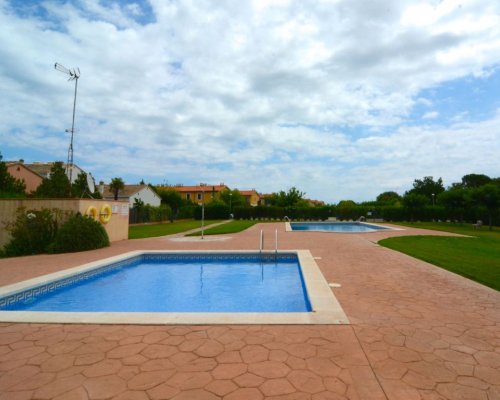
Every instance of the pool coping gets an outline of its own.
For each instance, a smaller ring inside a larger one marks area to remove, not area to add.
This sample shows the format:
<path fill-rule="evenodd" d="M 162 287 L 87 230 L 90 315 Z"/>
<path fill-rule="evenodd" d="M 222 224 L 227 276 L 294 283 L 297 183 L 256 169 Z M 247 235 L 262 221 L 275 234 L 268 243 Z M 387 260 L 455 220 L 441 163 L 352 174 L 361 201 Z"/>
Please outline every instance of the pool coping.
<path fill-rule="evenodd" d="M 390 226 L 381 225 L 376 223 L 372 223 L 363 221 L 291 221 L 294 223 L 305 223 L 324 224 L 347 223 L 358 223 L 366 225 L 374 226 L 379 228 L 381 227 L 384 229 L 378 229 L 374 231 L 360 232 L 354 232 L 356 231 L 351 232 L 347 231 L 343 232 L 338 232 L 326 230 L 307 230 L 305 231 L 293 230 L 291 226 L 291 222 L 286 221 L 285 224 L 285 232 L 321 232 L 325 233 L 346 234 L 358 234 L 373 233 L 394 230 L 392 231 L 406 230 L 403 228 L 398 228 Z"/>
<path fill-rule="evenodd" d="M 290 254 L 297 254 L 308 295 L 312 308 L 312 312 L 282 313 L 257 313 L 253 312 L 241 313 L 200 313 L 196 312 L 174 313 L 76 312 L 6 311 L 0 311 L 0 322 L 42 323 L 115 324 L 168 325 L 173 324 L 192 325 L 217 324 L 344 324 L 350 323 L 340 304 L 325 279 L 309 250 L 285 250 L 277 253 Z M 258 254 L 258 252 L 247 250 L 189 250 L 143 250 L 129 252 L 72 268 L 34 278 L 6 286 L 0 288 L 0 297 L 12 295 L 46 284 L 99 268 L 105 265 L 122 261 L 145 254 Z M 265 254 L 274 254 L 274 252 L 261 252 Z"/>

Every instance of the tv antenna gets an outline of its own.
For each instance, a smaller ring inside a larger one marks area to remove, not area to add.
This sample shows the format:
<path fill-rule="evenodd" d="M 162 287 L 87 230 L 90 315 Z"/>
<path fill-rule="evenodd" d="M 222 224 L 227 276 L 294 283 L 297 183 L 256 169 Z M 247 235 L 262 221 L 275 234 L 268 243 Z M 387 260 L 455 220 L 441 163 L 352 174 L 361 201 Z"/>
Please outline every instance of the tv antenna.
<path fill-rule="evenodd" d="M 72 125 L 71 130 L 67 129 L 66 128 L 66 132 L 71 132 L 71 138 L 69 147 L 68 151 L 68 155 L 66 167 L 66 173 L 69 178 L 70 184 L 72 184 L 73 158 L 73 140 L 75 129 L 74 130 L 75 114 L 76 104 L 77 90 L 77 86 L 78 80 L 80 76 L 80 72 L 79 68 L 69 69 L 60 64 L 56 62 L 54 66 L 55 69 L 69 76 L 68 82 L 69 81 L 75 80 L 74 102 L 73 106 Z"/>

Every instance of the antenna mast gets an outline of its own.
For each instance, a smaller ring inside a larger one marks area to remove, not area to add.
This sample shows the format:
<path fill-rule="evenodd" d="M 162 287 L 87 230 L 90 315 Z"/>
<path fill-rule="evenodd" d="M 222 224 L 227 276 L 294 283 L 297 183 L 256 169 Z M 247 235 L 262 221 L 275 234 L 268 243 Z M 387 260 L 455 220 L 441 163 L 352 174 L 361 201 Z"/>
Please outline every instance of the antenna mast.
<path fill-rule="evenodd" d="M 69 76 L 68 82 L 74 80 L 75 82 L 74 99 L 71 130 L 67 129 L 65 131 L 71 133 L 71 138 L 69 147 L 68 151 L 68 155 L 66 167 L 66 173 L 68 177 L 71 185 L 72 183 L 73 159 L 73 140 L 75 129 L 74 131 L 75 115 L 76 106 L 77 88 L 78 80 L 80 76 L 80 72 L 79 68 L 69 69 L 56 62 L 54 66 L 55 69 Z"/>

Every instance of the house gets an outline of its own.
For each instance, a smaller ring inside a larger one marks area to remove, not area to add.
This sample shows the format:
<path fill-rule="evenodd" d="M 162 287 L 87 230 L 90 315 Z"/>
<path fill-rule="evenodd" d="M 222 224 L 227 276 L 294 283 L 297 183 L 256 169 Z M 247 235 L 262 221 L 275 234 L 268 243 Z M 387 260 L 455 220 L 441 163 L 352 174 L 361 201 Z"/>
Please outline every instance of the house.
<path fill-rule="evenodd" d="M 16 162 L 6 162 L 7 170 L 10 175 L 19 180 L 24 181 L 25 187 L 25 192 L 28 194 L 36 190 L 43 180 L 43 176 L 42 176 L 26 166 L 22 160 Z"/>
<path fill-rule="evenodd" d="M 193 186 L 188 186 L 178 185 L 171 187 L 175 190 L 181 195 L 182 199 L 196 203 L 200 206 L 203 202 L 207 203 L 219 197 L 221 192 L 230 188 L 223 184 L 225 183 L 221 183 L 218 185 L 213 185 L 205 184 Z"/>
<path fill-rule="evenodd" d="M 273 196 L 273 194 L 260 194 L 260 205 L 270 205 L 267 199 Z"/>
<path fill-rule="evenodd" d="M 307 203 L 312 207 L 320 207 L 325 206 L 325 202 L 320 200 L 308 199 L 306 199 Z"/>
<path fill-rule="evenodd" d="M 43 178 L 48 178 L 51 170 L 54 164 L 53 162 L 43 163 L 39 162 L 35 162 L 30 164 L 23 164 L 28 168 Z M 71 183 L 74 183 L 78 177 L 79 173 L 87 173 L 75 164 L 72 164 L 71 173 Z M 63 163 L 63 167 L 66 171 L 69 180 L 69 169 L 66 163 Z"/>
<path fill-rule="evenodd" d="M 136 200 L 140 200 L 146 205 L 156 206 L 154 207 L 160 206 L 161 202 L 161 199 L 148 185 L 140 184 L 138 185 L 125 185 L 123 189 L 119 191 L 118 196 L 118 200 L 125 200 L 129 202 L 129 207 L 132 208 Z M 104 199 L 114 200 L 114 192 L 110 191 L 109 185 L 100 184 L 98 188 L 100 192 Z"/>
<path fill-rule="evenodd" d="M 261 195 L 254 189 L 250 190 L 239 190 L 239 193 L 245 198 L 246 204 L 251 206 L 254 207 L 260 205 L 261 199 Z"/>

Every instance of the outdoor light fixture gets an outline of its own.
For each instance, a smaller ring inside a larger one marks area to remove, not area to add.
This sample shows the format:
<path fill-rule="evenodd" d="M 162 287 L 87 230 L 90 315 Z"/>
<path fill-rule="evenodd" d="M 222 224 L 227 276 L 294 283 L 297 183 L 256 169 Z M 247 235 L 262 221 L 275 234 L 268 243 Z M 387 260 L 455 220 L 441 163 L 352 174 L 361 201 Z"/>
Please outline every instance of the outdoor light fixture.
<path fill-rule="evenodd" d="M 69 76 L 68 82 L 69 81 L 75 80 L 74 102 L 73 106 L 72 125 L 71 130 L 68 129 L 64 130 L 71 133 L 70 145 L 69 145 L 67 162 L 66 167 L 67 171 L 67 175 L 69 175 L 69 179 L 70 185 L 72 182 L 73 158 L 73 140 L 74 132 L 75 114 L 76 104 L 77 90 L 77 86 L 78 80 L 80 76 L 80 72 L 79 68 L 69 69 L 65 67 L 58 63 L 55 63 L 54 68 L 59 71 Z"/>

